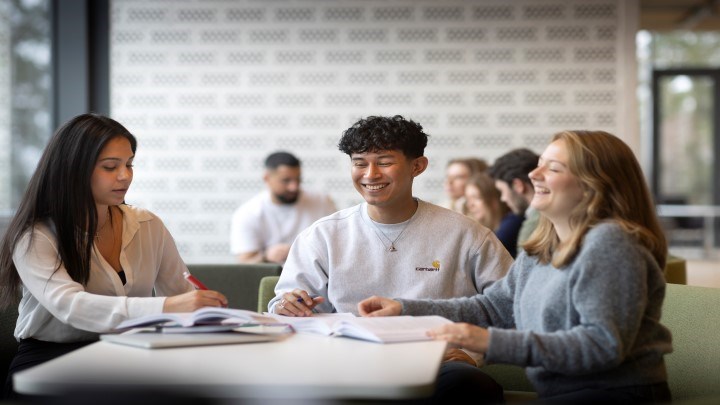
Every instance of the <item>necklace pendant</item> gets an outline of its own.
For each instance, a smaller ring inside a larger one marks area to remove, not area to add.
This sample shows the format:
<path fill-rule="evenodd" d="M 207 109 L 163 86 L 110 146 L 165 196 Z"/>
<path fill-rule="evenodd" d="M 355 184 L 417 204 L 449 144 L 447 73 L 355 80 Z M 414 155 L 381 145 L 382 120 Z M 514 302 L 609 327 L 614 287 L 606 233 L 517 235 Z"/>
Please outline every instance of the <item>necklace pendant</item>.
<path fill-rule="evenodd" d="M 390 252 L 394 252 L 397 251 L 397 250 L 394 245 L 394 243 L 392 243 L 389 249 Z"/>

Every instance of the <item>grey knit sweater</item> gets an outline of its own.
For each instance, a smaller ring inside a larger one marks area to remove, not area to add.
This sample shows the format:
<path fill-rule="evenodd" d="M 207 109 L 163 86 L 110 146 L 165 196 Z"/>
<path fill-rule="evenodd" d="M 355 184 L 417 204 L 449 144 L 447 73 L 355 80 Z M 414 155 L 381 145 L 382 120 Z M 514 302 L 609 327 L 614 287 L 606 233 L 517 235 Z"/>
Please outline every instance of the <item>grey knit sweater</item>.
<path fill-rule="evenodd" d="M 585 237 L 580 251 L 570 265 L 561 269 L 537 261 L 523 252 L 514 264 L 507 276 L 477 296 L 442 300 L 401 300 L 404 314 L 437 314 L 459 322 L 467 322 L 489 328 L 490 342 L 486 357 L 487 363 L 505 363 L 525 367 L 528 377 L 542 397 L 589 388 L 607 388 L 658 383 L 667 379 L 663 355 L 672 351 L 670 331 L 659 323 L 665 292 L 665 283 L 662 271 L 648 250 L 642 247 L 615 223 L 602 223 L 590 230 Z"/>

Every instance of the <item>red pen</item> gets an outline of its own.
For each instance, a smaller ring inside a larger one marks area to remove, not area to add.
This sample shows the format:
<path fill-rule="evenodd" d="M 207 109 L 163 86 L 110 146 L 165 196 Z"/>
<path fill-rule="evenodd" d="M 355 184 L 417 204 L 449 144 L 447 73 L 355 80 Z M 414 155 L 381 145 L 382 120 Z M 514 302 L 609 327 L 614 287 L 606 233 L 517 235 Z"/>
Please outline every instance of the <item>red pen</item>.
<path fill-rule="evenodd" d="M 208 288 L 188 271 L 185 271 L 183 274 L 184 278 L 197 289 L 202 290 L 208 290 Z"/>

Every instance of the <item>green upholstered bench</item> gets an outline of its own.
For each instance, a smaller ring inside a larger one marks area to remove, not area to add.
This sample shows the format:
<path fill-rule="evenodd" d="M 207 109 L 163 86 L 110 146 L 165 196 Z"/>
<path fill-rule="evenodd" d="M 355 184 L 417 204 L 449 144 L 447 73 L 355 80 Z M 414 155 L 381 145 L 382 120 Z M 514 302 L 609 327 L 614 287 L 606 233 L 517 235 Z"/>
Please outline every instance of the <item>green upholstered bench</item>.
<path fill-rule="evenodd" d="M 188 264 L 188 270 L 209 288 L 223 293 L 228 299 L 230 307 L 255 311 L 257 307 L 258 287 L 261 279 L 266 276 L 278 276 L 282 269 L 281 264 L 260 263 L 256 264 Z"/>
<path fill-rule="evenodd" d="M 662 323 L 670 329 L 673 335 L 673 344 L 674 352 L 665 357 L 669 376 L 668 380 L 674 400 L 700 400 L 713 398 L 720 404 L 720 289 L 668 284 L 662 319 Z"/>

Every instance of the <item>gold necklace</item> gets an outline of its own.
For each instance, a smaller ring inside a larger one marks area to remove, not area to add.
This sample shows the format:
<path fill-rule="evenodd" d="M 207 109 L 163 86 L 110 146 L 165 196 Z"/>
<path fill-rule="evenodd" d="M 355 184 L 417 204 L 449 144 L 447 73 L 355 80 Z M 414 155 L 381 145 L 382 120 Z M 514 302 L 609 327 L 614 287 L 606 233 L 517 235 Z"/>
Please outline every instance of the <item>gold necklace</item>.
<path fill-rule="evenodd" d="M 111 213 L 109 205 L 107 210 L 108 210 L 107 214 L 106 219 L 101 227 L 96 231 L 95 238 L 98 239 L 100 238 L 100 233 L 111 219 Z"/>

